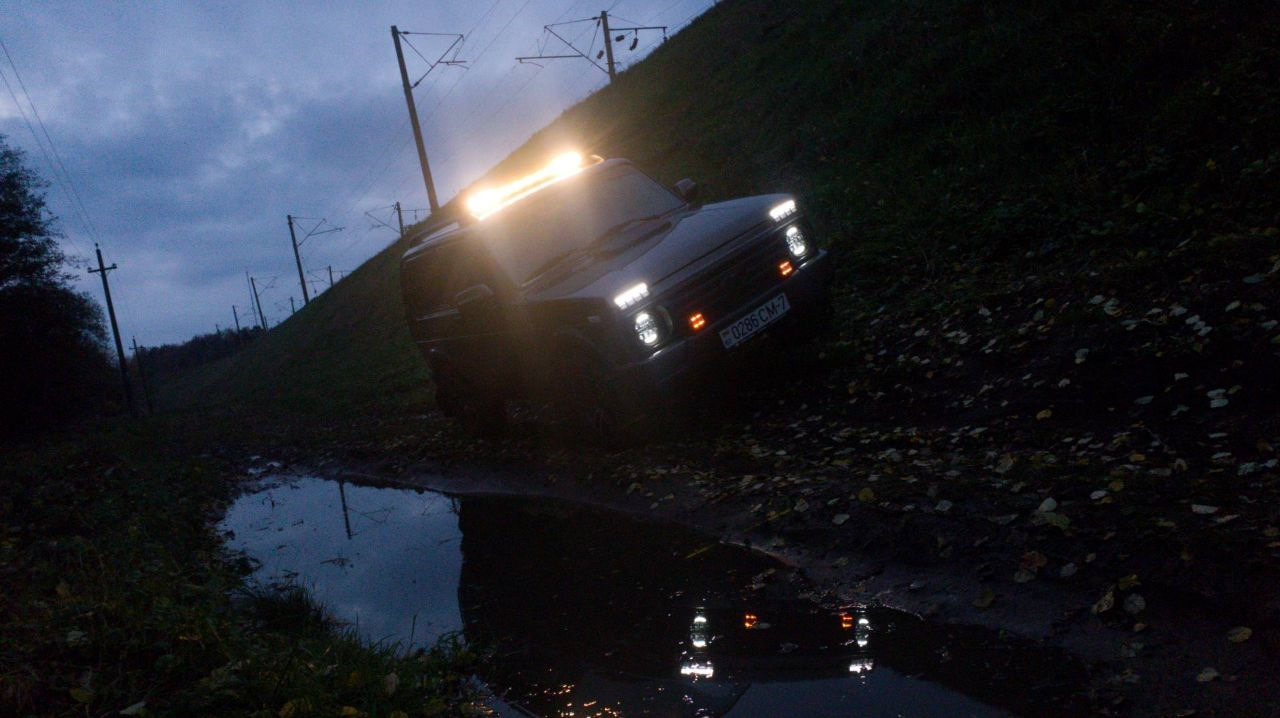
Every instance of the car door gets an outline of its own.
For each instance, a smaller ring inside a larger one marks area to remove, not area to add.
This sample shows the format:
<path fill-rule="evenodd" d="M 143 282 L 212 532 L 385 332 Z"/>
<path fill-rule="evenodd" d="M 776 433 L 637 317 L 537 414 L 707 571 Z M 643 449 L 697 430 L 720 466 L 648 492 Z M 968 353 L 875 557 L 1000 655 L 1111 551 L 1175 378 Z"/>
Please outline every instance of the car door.
<path fill-rule="evenodd" d="M 482 388 L 501 394 L 512 394 L 517 373 L 515 363 L 518 358 L 512 348 L 511 291 L 489 257 L 476 246 L 464 248 L 454 259 L 455 265 L 449 273 L 447 293 L 451 300 L 456 323 L 453 328 L 457 339 L 453 344 L 452 353 L 461 370 Z"/>

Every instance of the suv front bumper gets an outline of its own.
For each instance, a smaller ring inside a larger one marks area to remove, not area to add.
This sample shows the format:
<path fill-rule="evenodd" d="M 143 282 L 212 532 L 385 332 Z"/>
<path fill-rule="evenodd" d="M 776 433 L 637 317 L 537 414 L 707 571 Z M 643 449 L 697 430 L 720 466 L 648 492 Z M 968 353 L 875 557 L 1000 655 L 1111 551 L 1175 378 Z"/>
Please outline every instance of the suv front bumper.
<path fill-rule="evenodd" d="M 803 321 L 816 319 L 818 314 L 829 310 L 828 288 L 831 271 L 830 257 L 826 250 L 820 249 L 802 262 L 795 263 L 795 272 L 754 293 L 733 310 L 709 321 L 698 330 L 673 340 L 644 359 L 618 368 L 617 377 L 625 388 L 635 392 L 637 397 L 648 396 L 657 399 L 668 399 L 679 395 L 681 389 L 693 376 L 733 360 L 736 355 L 750 351 L 749 347 L 765 334 L 776 334 L 779 330 Z M 719 332 L 783 292 L 790 306 L 786 315 L 760 332 L 731 348 L 725 347 Z"/>

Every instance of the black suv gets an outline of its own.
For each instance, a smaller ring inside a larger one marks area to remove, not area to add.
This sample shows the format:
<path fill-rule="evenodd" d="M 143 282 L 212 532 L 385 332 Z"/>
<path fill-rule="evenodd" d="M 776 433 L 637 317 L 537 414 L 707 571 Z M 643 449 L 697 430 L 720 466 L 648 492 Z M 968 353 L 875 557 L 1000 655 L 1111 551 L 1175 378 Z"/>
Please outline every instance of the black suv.
<path fill-rule="evenodd" d="M 613 440 L 678 391 L 675 387 L 698 369 L 715 365 L 765 329 L 784 323 L 802 326 L 830 311 L 826 287 L 830 270 L 827 253 L 811 240 L 794 199 L 786 195 L 762 195 L 703 205 L 695 203 L 696 185 L 685 179 L 670 191 L 626 161 L 570 154 L 558 158 L 545 169 L 507 185 L 474 193 L 467 204 L 475 219 L 414 236 L 401 264 L 402 291 L 411 334 L 433 370 L 438 407 L 479 433 L 495 432 L 505 421 L 507 399 L 526 398 L 550 403 L 568 423 L 594 440 Z"/>

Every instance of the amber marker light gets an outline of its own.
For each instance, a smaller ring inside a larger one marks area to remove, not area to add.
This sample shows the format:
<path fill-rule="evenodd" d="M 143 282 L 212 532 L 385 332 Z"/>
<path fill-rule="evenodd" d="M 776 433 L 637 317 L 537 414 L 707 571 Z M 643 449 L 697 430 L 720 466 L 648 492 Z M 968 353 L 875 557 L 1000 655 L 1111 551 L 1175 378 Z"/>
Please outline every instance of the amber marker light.
<path fill-rule="evenodd" d="M 852 629 L 854 625 L 854 618 L 850 613 L 845 612 L 840 614 L 841 628 L 847 630 Z"/>
<path fill-rule="evenodd" d="M 751 613 L 746 613 L 744 616 L 744 629 L 751 629 L 755 628 L 758 622 L 758 615 Z"/>
<path fill-rule="evenodd" d="M 700 330 L 706 323 L 704 316 L 700 313 L 695 313 L 689 316 L 689 324 L 694 331 Z"/>
<path fill-rule="evenodd" d="M 781 276 L 786 277 L 794 272 L 794 268 L 790 261 L 785 260 L 778 265 L 778 268 Z"/>

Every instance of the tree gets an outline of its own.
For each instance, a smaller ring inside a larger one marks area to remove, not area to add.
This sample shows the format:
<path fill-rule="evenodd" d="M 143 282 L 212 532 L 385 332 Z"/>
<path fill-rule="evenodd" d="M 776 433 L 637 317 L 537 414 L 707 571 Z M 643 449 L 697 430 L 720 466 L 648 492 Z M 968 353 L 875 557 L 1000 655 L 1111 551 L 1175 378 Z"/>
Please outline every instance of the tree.
<path fill-rule="evenodd" d="M 65 269 L 66 259 L 57 244 L 54 220 L 46 208 L 43 180 L 27 166 L 22 152 L 11 148 L 0 134 L 0 408 L 0 439 L 43 431 L 101 407 L 111 395 L 110 364 L 106 351 L 105 330 L 100 310 L 88 297 L 74 290 Z"/>

